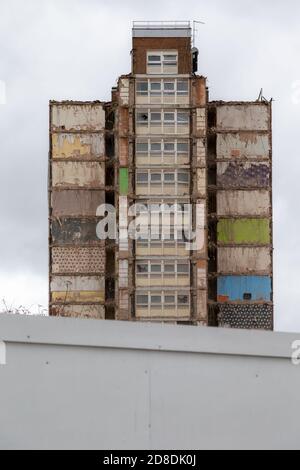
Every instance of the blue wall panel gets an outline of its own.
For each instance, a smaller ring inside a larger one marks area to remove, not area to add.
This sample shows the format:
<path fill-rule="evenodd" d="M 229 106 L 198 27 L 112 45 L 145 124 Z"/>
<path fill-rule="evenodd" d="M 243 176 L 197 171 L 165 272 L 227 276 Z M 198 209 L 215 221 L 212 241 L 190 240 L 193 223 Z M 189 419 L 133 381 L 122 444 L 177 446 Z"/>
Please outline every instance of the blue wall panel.
<path fill-rule="evenodd" d="M 222 276 L 218 278 L 218 302 L 235 301 L 258 301 L 262 300 L 267 301 L 271 301 L 271 278 L 267 276 Z M 249 296 L 251 293 L 251 299 Z"/>

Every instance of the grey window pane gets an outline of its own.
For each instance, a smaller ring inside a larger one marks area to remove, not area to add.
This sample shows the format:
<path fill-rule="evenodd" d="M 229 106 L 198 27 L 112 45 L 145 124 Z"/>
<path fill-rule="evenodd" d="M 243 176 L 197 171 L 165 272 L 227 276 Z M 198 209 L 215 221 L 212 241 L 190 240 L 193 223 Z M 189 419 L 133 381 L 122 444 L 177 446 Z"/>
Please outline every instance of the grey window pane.
<path fill-rule="evenodd" d="M 189 181 L 189 177 L 187 173 L 178 173 L 178 180 L 179 182 L 188 183 Z"/>
<path fill-rule="evenodd" d="M 178 81 L 177 84 L 177 90 L 180 92 L 188 92 L 188 81 Z"/>
<path fill-rule="evenodd" d="M 161 120 L 161 113 L 151 113 L 151 121 L 156 121 L 160 122 Z"/>
<path fill-rule="evenodd" d="M 151 273 L 161 273 L 161 265 L 151 265 Z"/>
<path fill-rule="evenodd" d="M 146 82 L 137 82 L 137 91 L 140 92 L 148 92 L 148 82 L 144 81 Z"/>
<path fill-rule="evenodd" d="M 151 182 L 161 182 L 161 174 L 159 173 L 155 174 L 151 174 Z"/>
<path fill-rule="evenodd" d="M 151 151 L 155 151 L 153 152 L 157 151 L 160 152 L 161 150 L 161 143 L 151 143 Z"/>
<path fill-rule="evenodd" d="M 169 143 L 165 142 L 164 145 L 164 150 L 168 152 L 174 152 L 175 150 L 175 144 L 173 143 Z"/>
<path fill-rule="evenodd" d="M 184 143 L 178 142 L 177 145 L 177 151 L 180 152 L 187 153 L 188 151 L 188 143 Z"/>
<path fill-rule="evenodd" d="M 175 266 L 173 265 L 165 265 L 164 268 L 165 273 L 175 273 Z"/>
<path fill-rule="evenodd" d="M 137 176 L 137 182 L 140 183 L 147 183 L 148 181 L 148 173 L 138 173 Z"/>
<path fill-rule="evenodd" d="M 137 152 L 148 152 L 148 143 L 137 143 L 136 149 L 137 147 Z"/>
<path fill-rule="evenodd" d="M 175 175 L 171 173 L 165 173 L 164 176 L 164 181 L 167 182 L 174 182 L 175 180 Z"/>
<path fill-rule="evenodd" d="M 166 121 L 174 122 L 175 118 L 175 117 L 174 113 L 164 113 L 164 121 L 165 121 L 168 122 Z"/>
<path fill-rule="evenodd" d="M 151 82 L 151 91 L 161 91 L 161 83 L 159 82 Z"/>
<path fill-rule="evenodd" d="M 161 304 L 161 296 L 156 295 L 158 296 L 153 295 L 155 296 L 151 296 L 151 304 Z"/>
<path fill-rule="evenodd" d="M 138 295 L 137 298 L 137 303 L 140 305 L 148 305 L 148 295 Z"/>
<path fill-rule="evenodd" d="M 149 55 L 148 58 L 148 62 L 161 62 L 161 56 L 159 55 Z"/>
<path fill-rule="evenodd" d="M 178 113 L 177 116 L 177 121 L 180 123 L 188 123 L 189 121 L 189 117 L 188 113 Z"/>
<path fill-rule="evenodd" d="M 164 299 L 166 304 L 175 304 L 175 296 L 168 296 L 170 295 L 164 297 L 166 298 Z"/>
<path fill-rule="evenodd" d="M 189 272 L 189 265 L 185 264 L 178 264 L 177 267 L 177 272 L 181 274 L 188 274 Z"/>

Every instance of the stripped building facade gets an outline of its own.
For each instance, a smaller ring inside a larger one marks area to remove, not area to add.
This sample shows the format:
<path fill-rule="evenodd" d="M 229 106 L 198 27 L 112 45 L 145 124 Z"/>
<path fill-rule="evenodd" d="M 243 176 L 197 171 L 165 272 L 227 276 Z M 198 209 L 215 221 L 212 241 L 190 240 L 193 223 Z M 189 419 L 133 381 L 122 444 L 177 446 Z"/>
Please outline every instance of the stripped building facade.
<path fill-rule="evenodd" d="M 266 101 L 244 102 L 210 102 L 205 77 L 197 75 L 198 51 L 192 47 L 190 23 L 135 23 L 133 28 L 132 72 L 119 78 L 117 87 L 112 89 L 112 102 L 50 102 L 49 227 L 50 252 L 49 263 L 50 288 L 49 292 L 50 314 L 133 321 L 155 321 L 210 326 L 273 329 L 272 260 L 272 177 L 271 103 Z M 134 240 L 128 237 L 128 225 L 132 219 L 129 209 L 134 204 L 149 209 L 152 217 L 157 207 L 175 207 L 179 217 L 172 214 L 171 234 L 164 236 L 164 217 L 157 217 L 157 236 L 143 235 Z M 118 240 L 102 240 L 97 235 L 97 225 L 104 215 L 98 208 L 105 203 L 116 208 Z M 177 223 L 188 205 L 191 209 L 190 226 L 203 243 L 188 245 Z"/>

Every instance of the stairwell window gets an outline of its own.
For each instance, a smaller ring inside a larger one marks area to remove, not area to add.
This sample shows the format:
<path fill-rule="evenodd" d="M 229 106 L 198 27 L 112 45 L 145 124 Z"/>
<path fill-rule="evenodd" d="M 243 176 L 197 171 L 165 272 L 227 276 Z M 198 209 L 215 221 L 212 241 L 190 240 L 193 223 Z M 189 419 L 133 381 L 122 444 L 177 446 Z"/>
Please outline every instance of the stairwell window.
<path fill-rule="evenodd" d="M 150 74 L 178 74 L 178 55 L 177 51 L 148 51 L 147 56 L 147 73 Z"/>

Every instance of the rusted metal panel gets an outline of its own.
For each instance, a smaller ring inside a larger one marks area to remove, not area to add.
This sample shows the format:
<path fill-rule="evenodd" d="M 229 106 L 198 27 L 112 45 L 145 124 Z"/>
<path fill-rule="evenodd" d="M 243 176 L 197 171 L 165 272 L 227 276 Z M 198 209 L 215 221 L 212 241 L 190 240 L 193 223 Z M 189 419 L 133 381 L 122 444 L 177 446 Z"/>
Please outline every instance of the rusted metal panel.
<path fill-rule="evenodd" d="M 128 166 L 129 150 L 128 138 L 119 138 L 118 142 L 119 148 L 119 161 L 120 165 L 124 167 Z"/>
<path fill-rule="evenodd" d="M 240 158 L 263 159 L 269 158 L 270 146 L 270 140 L 268 134 L 259 134 L 251 132 L 244 132 L 236 134 L 217 134 L 217 158 L 222 159 Z"/>
<path fill-rule="evenodd" d="M 207 287 L 207 261 L 205 260 L 199 260 L 197 263 L 197 288 L 200 289 L 206 289 Z"/>
<path fill-rule="evenodd" d="M 103 242 L 103 245 L 98 247 L 53 247 L 51 251 L 52 273 L 56 274 L 61 273 L 59 274 L 83 273 L 81 274 L 104 273 L 105 271 L 105 245 Z"/>
<path fill-rule="evenodd" d="M 251 273 L 262 274 L 271 272 L 271 255 L 270 248 L 264 247 L 255 248 L 245 247 L 219 247 L 218 252 L 218 272 L 231 274 L 239 273 L 244 274 Z"/>
<path fill-rule="evenodd" d="M 52 220 L 51 227 L 52 243 L 57 244 L 63 245 L 68 244 L 74 245 L 83 244 L 101 243 L 99 239 L 96 234 L 97 220 L 88 220 L 77 218 L 59 218 L 61 219 Z"/>
<path fill-rule="evenodd" d="M 71 216 L 96 216 L 97 207 L 105 203 L 105 191 L 71 190 L 65 190 L 59 191 L 53 190 L 51 197 L 52 215 L 56 217 Z"/>
<path fill-rule="evenodd" d="M 232 130 L 265 131 L 269 130 L 270 116 L 270 106 L 267 104 L 242 103 L 238 104 L 239 103 L 230 104 L 228 103 L 223 105 L 219 105 L 217 108 L 217 128 L 221 130 Z"/>
<path fill-rule="evenodd" d="M 70 187 L 68 188 L 76 187 L 97 188 L 103 186 L 105 181 L 105 176 L 104 165 L 96 162 L 53 162 L 52 169 L 52 179 L 53 187 Z"/>
<path fill-rule="evenodd" d="M 253 304 L 245 305 L 235 305 L 225 304 L 220 306 L 220 312 L 218 318 L 219 327 L 235 328 L 240 329 L 250 329 L 273 330 L 273 307 L 269 305 L 257 305 Z"/>
<path fill-rule="evenodd" d="M 248 163 L 232 162 L 226 163 L 218 163 L 217 168 L 217 182 L 218 186 L 226 188 L 237 188 L 242 187 L 246 188 L 248 187 L 267 188 L 270 184 L 270 167 L 268 163 L 258 163 L 254 162 Z"/>
<path fill-rule="evenodd" d="M 221 216 L 270 216 L 271 212 L 271 201 L 270 192 L 266 190 L 255 190 L 251 191 L 218 191 L 217 196 L 217 213 Z"/>
<path fill-rule="evenodd" d="M 192 100 L 194 106 L 205 106 L 206 104 L 207 99 L 206 78 L 204 77 L 198 77 L 194 79 L 192 79 L 192 86 L 191 90 Z"/>
<path fill-rule="evenodd" d="M 92 159 L 104 157 L 105 153 L 105 149 L 104 134 L 73 134 L 61 133 L 52 135 L 52 158 L 55 159 Z"/>
<path fill-rule="evenodd" d="M 66 131 L 84 131 L 88 130 L 93 131 L 102 131 L 105 127 L 105 112 L 101 103 L 84 103 L 78 104 L 69 102 L 71 103 L 60 103 L 52 104 L 51 109 L 51 122 L 53 131 L 61 130 Z"/>
<path fill-rule="evenodd" d="M 129 129 L 129 110 L 128 108 L 120 107 L 118 111 L 119 121 L 119 132 L 121 136 L 128 135 Z"/>
<path fill-rule="evenodd" d="M 105 310 L 104 306 L 100 305 L 61 305 L 57 304 L 50 307 L 50 314 L 53 316 L 57 316 L 79 318 L 100 319 L 105 319 Z"/>

